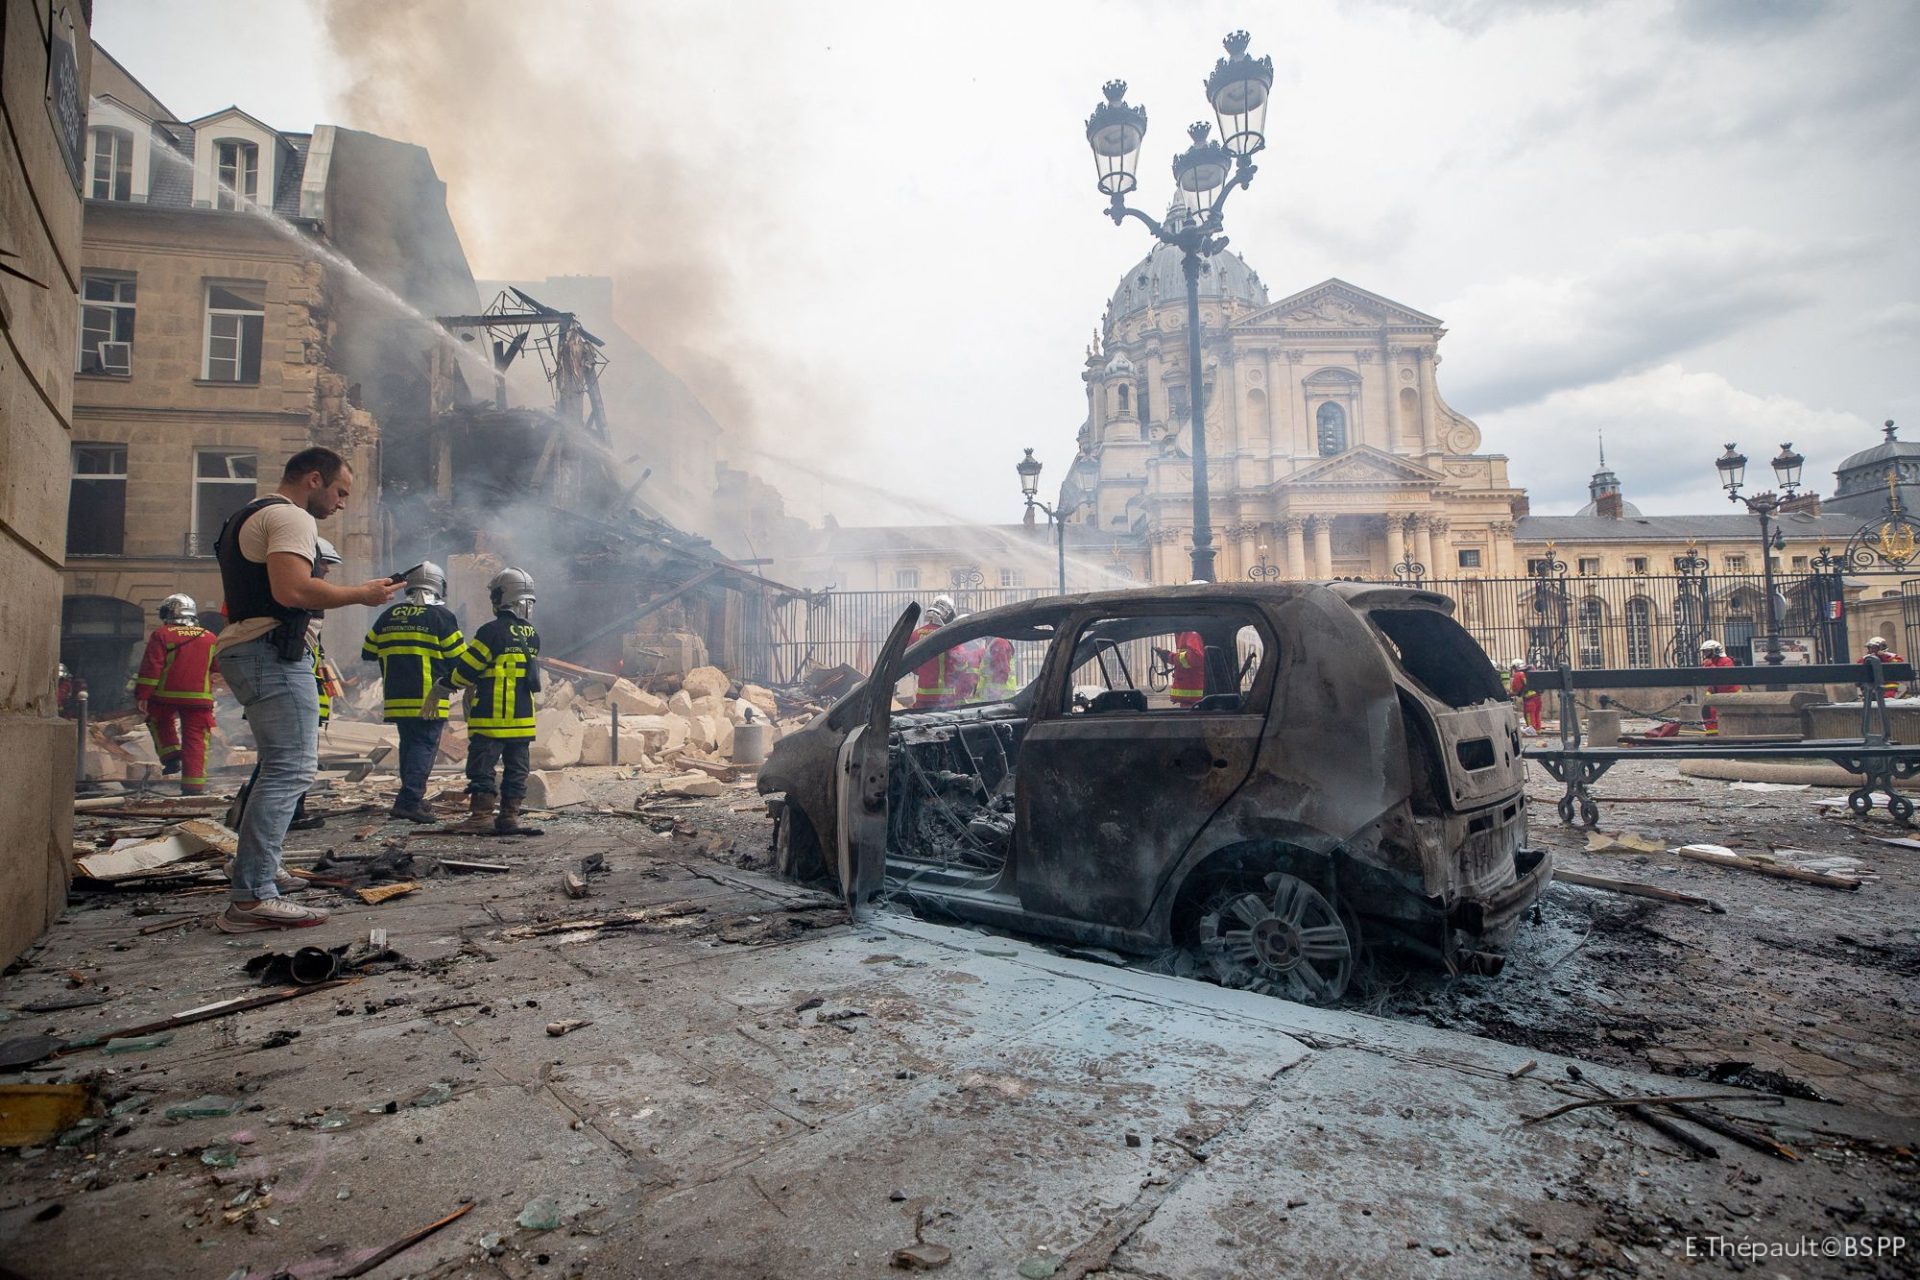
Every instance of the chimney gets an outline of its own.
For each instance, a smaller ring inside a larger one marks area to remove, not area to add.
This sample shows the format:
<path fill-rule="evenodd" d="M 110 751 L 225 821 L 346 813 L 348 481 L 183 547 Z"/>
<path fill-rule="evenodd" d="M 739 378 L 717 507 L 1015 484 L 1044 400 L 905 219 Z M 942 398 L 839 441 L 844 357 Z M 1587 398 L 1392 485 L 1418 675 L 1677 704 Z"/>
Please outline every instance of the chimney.
<path fill-rule="evenodd" d="M 1784 514 L 1805 514 L 1817 516 L 1822 513 L 1818 494 L 1811 492 L 1801 492 L 1788 497 L 1782 501 L 1780 509 Z"/>
<path fill-rule="evenodd" d="M 1623 518 L 1623 499 L 1618 491 L 1600 493 L 1595 499 L 1595 515 L 1601 518 L 1618 521 Z"/>
<path fill-rule="evenodd" d="M 1523 495 L 1511 500 L 1511 516 L 1516 519 L 1524 518 L 1530 515 L 1530 497 Z"/>

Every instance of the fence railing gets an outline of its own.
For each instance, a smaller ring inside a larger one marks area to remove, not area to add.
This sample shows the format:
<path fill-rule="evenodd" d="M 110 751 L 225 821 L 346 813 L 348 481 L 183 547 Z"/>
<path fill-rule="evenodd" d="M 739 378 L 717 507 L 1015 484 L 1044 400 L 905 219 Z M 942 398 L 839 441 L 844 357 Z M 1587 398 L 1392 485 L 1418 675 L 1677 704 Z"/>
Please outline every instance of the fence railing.
<path fill-rule="evenodd" d="M 1768 625 L 1764 578 L 1757 574 L 1602 577 L 1560 576 L 1426 580 L 1416 585 L 1454 599 L 1457 618 L 1496 664 L 1521 659 L 1540 667 L 1607 668 L 1666 668 L 1698 665 L 1702 640 L 1717 639 L 1737 663 L 1764 663 Z M 896 590 L 829 593 L 812 601 L 793 599 L 751 619 L 743 644 L 745 664 L 753 679 L 790 684 L 814 668 L 850 665 L 864 673 L 901 611 L 911 602 L 928 603 L 938 592 Z M 1810 642 L 1810 661 L 1850 662 L 1839 578 L 1831 574 L 1775 575 L 1781 637 Z M 1052 594 L 1041 588 L 950 590 L 963 614 Z"/>

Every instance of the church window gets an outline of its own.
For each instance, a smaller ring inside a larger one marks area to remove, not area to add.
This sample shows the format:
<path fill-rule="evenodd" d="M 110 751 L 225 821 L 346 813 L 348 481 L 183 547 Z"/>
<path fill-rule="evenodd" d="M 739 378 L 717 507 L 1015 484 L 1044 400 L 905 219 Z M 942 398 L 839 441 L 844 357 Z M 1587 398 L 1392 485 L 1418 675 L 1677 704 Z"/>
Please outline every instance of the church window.
<path fill-rule="evenodd" d="M 1138 394 L 1139 418 L 1143 424 L 1149 423 L 1151 415 L 1149 385 L 1143 380 L 1138 386 Z"/>
<path fill-rule="evenodd" d="M 1347 447 L 1347 426 L 1345 410 L 1337 403 L 1328 401 L 1321 404 L 1316 415 L 1318 450 L 1322 456 L 1331 456 L 1344 452 Z"/>
<path fill-rule="evenodd" d="M 1465 569 L 1476 569 L 1482 567 L 1482 551 L 1477 548 L 1463 548 L 1458 551 L 1457 556 L 1458 567 Z"/>
<path fill-rule="evenodd" d="M 1124 416 L 1130 412 L 1130 388 L 1122 383 L 1118 388 L 1118 399 L 1119 413 Z"/>

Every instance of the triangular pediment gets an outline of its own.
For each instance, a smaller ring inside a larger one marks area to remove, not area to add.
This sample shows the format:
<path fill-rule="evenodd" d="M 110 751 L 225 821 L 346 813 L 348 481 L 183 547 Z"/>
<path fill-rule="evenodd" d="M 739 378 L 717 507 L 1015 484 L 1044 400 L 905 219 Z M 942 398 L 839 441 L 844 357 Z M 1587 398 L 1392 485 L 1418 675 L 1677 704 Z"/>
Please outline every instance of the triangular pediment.
<path fill-rule="evenodd" d="M 1443 323 L 1438 319 L 1333 277 L 1319 284 L 1278 301 L 1261 310 L 1236 320 L 1235 327 L 1256 326 L 1276 326 L 1287 329 L 1324 330 L 1374 330 L 1384 325 L 1441 328 Z"/>
<path fill-rule="evenodd" d="M 230 120 L 237 120 L 245 122 L 261 132 L 284 140 L 283 132 L 262 121 L 236 106 L 231 106 L 227 108 L 185 123 L 197 133 Z"/>
<path fill-rule="evenodd" d="M 1414 485 L 1426 488 L 1452 483 L 1446 475 L 1420 464 L 1373 447 L 1364 445 L 1316 463 L 1277 481 L 1276 488 L 1312 485 L 1354 485 L 1393 486 Z"/>

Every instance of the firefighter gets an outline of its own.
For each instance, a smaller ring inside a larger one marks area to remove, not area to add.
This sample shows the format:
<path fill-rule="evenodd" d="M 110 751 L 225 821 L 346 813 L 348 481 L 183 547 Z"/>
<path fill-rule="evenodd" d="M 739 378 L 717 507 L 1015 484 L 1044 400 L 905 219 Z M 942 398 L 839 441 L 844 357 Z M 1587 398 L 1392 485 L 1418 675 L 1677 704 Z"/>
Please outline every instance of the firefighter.
<path fill-rule="evenodd" d="M 530 766 L 530 750 L 536 727 L 534 697 L 541 689 L 538 665 L 539 637 L 529 618 L 536 599 L 532 577 L 518 568 L 506 568 L 490 580 L 488 593 L 496 615 L 476 632 L 452 668 L 450 679 L 453 686 L 470 690 L 466 702 L 469 737 L 467 773 L 470 808 L 466 829 L 481 829 L 490 817 L 496 835 L 524 832 L 518 820 Z M 442 692 L 437 685 L 426 696 L 437 704 Z M 501 780 L 495 784 L 494 762 L 501 763 Z"/>
<path fill-rule="evenodd" d="M 1205 696 L 1205 646 L 1199 632 L 1185 631 L 1177 635 L 1175 649 L 1155 649 L 1156 654 L 1169 674 L 1169 695 L 1176 708 L 1190 709 L 1196 707 Z"/>
<path fill-rule="evenodd" d="M 1016 669 L 1014 644 L 1010 639 L 1003 637 L 992 637 L 985 640 L 985 651 L 979 675 L 978 696 L 982 701 L 997 702 L 1009 700 L 1019 691 L 1020 683 Z"/>
<path fill-rule="evenodd" d="M 1700 643 L 1701 666 L 1712 668 L 1734 667 L 1736 663 L 1726 652 L 1721 642 L 1710 638 Z M 1718 733 L 1717 713 L 1709 700 L 1704 713 L 1704 728 L 1707 733 Z M 1710 685 L 1707 690 L 1709 695 L 1739 693 L 1742 687 L 1738 685 Z"/>
<path fill-rule="evenodd" d="M 913 710 L 923 710 L 954 706 L 960 699 L 963 669 L 966 655 L 956 646 L 939 652 L 916 669 L 917 687 Z M 927 609 L 924 620 L 910 638 L 916 643 L 953 621 L 957 611 L 952 597 L 942 594 Z"/>
<path fill-rule="evenodd" d="M 1522 731 L 1525 736 L 1538 736 L 1542 731 L 1543 695 L 1539 690 L 1531 688 L 1528 679 L 1528 665 L 1523 659 L 1513 659 L 1509 665 L 1508 690 L 1513 699 L 1520 703 L 1525 723 Z"/>
<path fill-rule="evenodd" d="M 189 596 L 177 593 L 163 600 L 157 610 L 160 622 L 150 637 L 136 678 L 135 699 L 145 718 L 166 775 L 179 774 L 182 795 L 199 795 L 205 793 L 207 744 L 214 725 L 213 698 L 211 686 L 214 634 L 199 625 L 197 603 Z"/>
<path fill-rule="evenodd" d="M 1875 657 L 1887 664 L 1901 663 L 1905 661 L 1901 656 L 1891 650 L 1889 642 L 1883 637 L 1874 636 L 1867 643 L 1867 657 Z M 1882 685 L 1884 694 L 1888 697 L 1898 696 L 1899 688 L 1897 683 L 1889 682 Z"/>
<path fill-rule="evenodd" d="M 400 789 L 388 816 L 423 823 L 438 822 L 438 817 L 425 803 L 425 791 L 450 706 L 446 697 L 428 697 L 430 690 L 449 688 L 453 667 L 467 647 L 456 617 L 444 602 L 447 584 L 443 570 L 433 562 L 424 562 L 407 573 L 404 599 L 381 614 L 365 636 L 361 660 L 380 663 L 384 694 L 383 719 L 398 726 Z"/>

